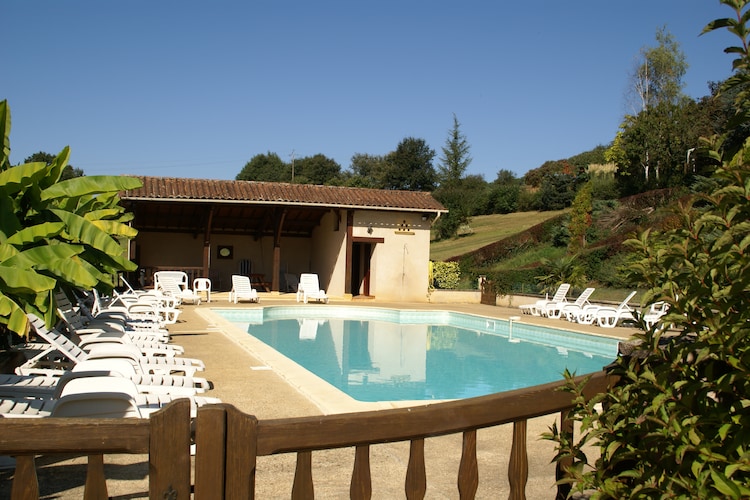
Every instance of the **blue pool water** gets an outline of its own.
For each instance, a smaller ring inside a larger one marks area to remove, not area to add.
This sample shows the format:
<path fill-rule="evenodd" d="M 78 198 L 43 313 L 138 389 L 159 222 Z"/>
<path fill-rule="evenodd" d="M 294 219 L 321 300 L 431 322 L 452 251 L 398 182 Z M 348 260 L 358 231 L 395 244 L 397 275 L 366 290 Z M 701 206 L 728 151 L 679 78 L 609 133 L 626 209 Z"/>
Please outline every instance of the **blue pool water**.
<path fill-rule="evenodd" d="M 445 311 L 408 311 L 361 307 L 312 307 L 280 306 L 243 310 L 219 309 L 215 311 L 247 332 L 355 399 L 368 402 L 382 401 L 459 399 L 506 391 L 561 380 L 564 369 L 581 374 L 597 371 L 616 358 L 618 340 L 526 324 L 521 321 L 510 322 Z"/>

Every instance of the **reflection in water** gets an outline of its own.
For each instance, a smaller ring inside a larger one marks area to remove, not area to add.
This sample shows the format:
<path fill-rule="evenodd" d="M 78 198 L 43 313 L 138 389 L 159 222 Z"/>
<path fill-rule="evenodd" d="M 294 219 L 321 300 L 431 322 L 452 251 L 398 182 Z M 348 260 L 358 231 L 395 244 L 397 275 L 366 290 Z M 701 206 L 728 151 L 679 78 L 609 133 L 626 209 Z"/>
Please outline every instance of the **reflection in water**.
<path fill-rule="evenodd" d="M 512 342 L 501 330 L 491 334 L 447 325 L 403 324 L 380 321 L 305 318 L 272 320 L 248 325 L 248 332 L 324 380 L 360 401 L 375 401 L 457 399 L 505 391 L 560 380 L 565 369 L 582 374 L 599 370 L 615 358 L 579 351 L 575 349 L 521 340 L 514 329 Z"/>

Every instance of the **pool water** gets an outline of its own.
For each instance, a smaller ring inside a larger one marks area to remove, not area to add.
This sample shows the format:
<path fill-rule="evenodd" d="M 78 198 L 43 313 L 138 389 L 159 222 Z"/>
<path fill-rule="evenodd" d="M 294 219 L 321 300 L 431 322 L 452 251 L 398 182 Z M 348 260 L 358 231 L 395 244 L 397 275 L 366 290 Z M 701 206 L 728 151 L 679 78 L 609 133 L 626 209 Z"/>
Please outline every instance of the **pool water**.
<path fill-rule="evenodd" d="M 444 311 L 402 311 L 374 308 L 348 307 L 268 307 L 263 309 L 221 310 L 217 312 L 266 344 L 356 400 L 367 402 L 386 401 L 460 399 L 527 387 L 560 380 L 565 369 L 581 374 L 599 371 L 616 357 L 618 340 L 526 324 Z"/>

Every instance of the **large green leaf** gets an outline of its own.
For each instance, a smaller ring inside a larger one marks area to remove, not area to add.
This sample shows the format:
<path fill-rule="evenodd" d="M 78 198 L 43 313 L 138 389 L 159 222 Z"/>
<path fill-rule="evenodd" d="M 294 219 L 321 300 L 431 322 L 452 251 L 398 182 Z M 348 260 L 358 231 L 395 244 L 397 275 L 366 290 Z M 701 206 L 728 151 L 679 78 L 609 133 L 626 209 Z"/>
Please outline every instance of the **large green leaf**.
<path fill-rule="evenodd" d="M 0 242 L 4 241 L 7 236 L 15 233 L 21 229 L 22 225 L 16 213 L 14 199 L 1 189 L 0 190 L 0 214 L 3 214 L 0 218 Z"/>
<path fill-rule="evenodd" d="M 41 271 L 46 270 L 51 274 L 53 274 L 61 280 L 77 288 L 90 289 L 96 286 L 100 280 L 101 273 L 85 261 L 79 258 L 73 258 L 69 259 L 60 259 L 48 262 L 46 265 L 40 265 L 36 268 Z"/>
<path fill-rule="evenodd" d="M 0 322 L 6 325 L 8 329 L 16 333 L 21 336 L 25 336 L 28 331 L 28 319 L 23 308 L 9 297 L 0 292 Z"/>
<path fill-rule="evenodd" d="M 70 155 L 70 149 L 67 145 L 57 156 L 53 162 L 49 165 L 47 176 L 40 182 L 39 186 L 41 189 L 45 189 L 53 185 L 58 182 L 62 174 L 63 169 L 67 166 Z"/>
<path fill-rule="evenodd" d="M 123 253 L 122 247 L 107 233 L 103 231 L 82 217 L 72 213 L 57 209 L 49 210 L 58 217 L 66 224 L 68 234 L 73 240 L 90 246 L 107 254 L 114 255 L 118 255 Z"/>
<path fill-rule="evenodd" d="M 33 270 L 27 269 L 22 269 L 0 265 L 0 289 L 6 292 L 23 293 L 32 293 L 36 294 L 53 289 L 56 285 L 56 280 L 47 276 L 40 274 Z"/>
<path fill-rule="evenodd" d="M 120 207 L 107 207 L 107 208 L 93 209 L 88 211 L 84 214 L 82 214 L 86 219 L 91 221 L 102 220 L 116 220 L 124 210 Z"/>
<path fill-rule="evenodd" d="M 138 233 L 136 229 L 129 225 L 120 223 L 121 222 L 110 220 L 97 220 L 91 222 L 100 229 L 115 237 L 119 236 L 125 238 L 131 239 L 136 237 Z"/>
<path fill-rule="evenodd" d="M 71 259 L 84 251 L 83 245 L 76 245 L 65 243 L 60 244 L 39 246 L 22 251 L 2 262 L 2 265 L 24 269 L 36 268 L 41 269 L 49 269 L 49 263 L 61 260 Z"/>
<path fill-rule="evenodd" d="M 9 137 L 11 128 L 11 122 L 10 111 L 6 100 L 2 100 L 0 103 L 0 137 L 2 137 L 2 147 L 0 150 L 0 171 L 10 166 L 10 141 Z"/>
<path fill-rule="evenodd" d="M 0 172 L 0 188 L 9 195 L 13 195 L 34 184 L 38 184 L 48 174 L 48 166 L 43 162 L 33 162 L 12 167 Z"/>
<path fill-rule="evenodd" d="M 138 265 L 123 256 L 110 255 L 106 255 L 106 260 L 102 259 L 100 263 L 103 269 L 110 274 L 115 274 L 121 271 L 135 271 L 138 269 Z"/>
<path fill-rule="evenodd" d="M 61 222 L 46 222 L 22 229 L 9 237 L 6 241 L 6 243 L 18 246 L 32 244 L 41 240 L 53 238 L 59 235 L 65 229 L 65 224 Z"/>
<path fill-rule="evenodd" d="M 142 186 L 142 182 L 138 179 L 133 177 L 119 176 L 85 176 L 73 178 L 59 182 L 45 189 L 42 194 L 42 200 L 48 200 L 68 197 L 73 198 L 101 193 L 124 191 L 138 188 Z"/>

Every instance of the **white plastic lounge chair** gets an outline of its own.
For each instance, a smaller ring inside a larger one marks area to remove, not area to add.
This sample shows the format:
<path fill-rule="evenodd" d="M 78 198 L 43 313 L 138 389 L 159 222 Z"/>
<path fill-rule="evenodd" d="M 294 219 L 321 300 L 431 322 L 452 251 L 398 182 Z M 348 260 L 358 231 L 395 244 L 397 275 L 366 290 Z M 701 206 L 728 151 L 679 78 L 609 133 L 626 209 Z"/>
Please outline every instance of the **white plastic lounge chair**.
<path fill-rule="evenodd" d="M 183 271 L 156 271 L 153 276 L 155 290 L 163 290 L 163 279 L 170 279 L 176 282 L 180 289 L 184 289 L 189 288 L 189 276 Z"/>
<path fill-rule="evenodd" d="M 585 307 L 591 304 L 589 300 L 590 297 L 595 290 L 595 287 L 589 287 L 584 290 L 577 298 L 575 302 L 565 304 L 560 308 L 550 314 L 548 311 L 548 316 L 556 318 L 564 317 L 570 321 L 573 321 L 573 318 L 577 317 L 578 312 Z"/>
<path fill-rule="evenodd" d="M 249 276 L 236 275 L 232 275 L 232 288 L 229 294 L 229 301 L 236 304 L 240 301 L 246 301 L 258 303 L 259 301 L 259 297 L 257 291 L 252 287 Z"/>
<path fill-rule="evenodd" d="M 172 345 L 168 346 L 169 334 L 166 330 L 157 330 L 143 331 L 127 330 L 119 323 L 115 321 L 96 321 L 92 323 L 87 323 L 77 310 L 74 309 L 63 292 L 56 292 L 55 297 L 57 304 L 56 310 L 59 317 L 63 322 L 70 333 L 77 336 L 78 343 L 83 345 L 93 341 L 100 342 L 109 342 L 130 343 L 146 349 L 183 353 L 182 347 Z"/>
<path fill-rule="evenodd" d="M 163 293 L 175 297 L 179 304 L 188 303 L 199 305 L 201 300 L 199 295 L 192 289 L 188 287 L 183 287 L 180 282 L 170 277 L 165 277 L 160 278 L 159 285 L 160 289 Z"/>
<path fill-rule="evenodd" d="M 298 302 L 303 301 L 305 304 L 312 300 L 325 303 L 328 303 L 328 298 L 324 290 L 320 288 L 319 283 L 318 275 L 310 273 L 302 273 L 300 277 L 296 300 Z"/>
<path fill-rule="evenodd" d="M 564 283 L 560 285 L 551 299 L 541 299 L 532 304 L 525 304 L 518 306 L 524 314 L 530 314 L 536 316 L 540 316 L 544 313 L 546 313 L 545 308 L 547 304 L 554 303 L 563 303 L 567 301 L 566 297 L 571 285 L 567 283 Z"/>
<path fill-rule="evenodd" d="M 112 299 L 106 304 L 95 288 L 88 292 L 81 292 L 84 296 L 78 298 L 79 313 L 89 322 L 114 320 L 120 322 L 126 329 L 139 330 L 161 330 L 166 331 L 164 328 L 165 324 L 155 304 L 151 302 L 138 302 L 135 295 L 132 296 L 133 300 L 126 304 L 114 305 Z"/>
<path fill-rule="evenodd" d="M 117 294 L 115 291 L 115 299 L 110 303 L 109 307 L 123 306 L 127 308 L 130 314 L 134 306 L 150 306 L 155 308 L 160 320 L 164 325 L 176 323 L 181 311 L 178 307 L 178 299 L 170 295 L 163 294 L 161 291 L 153 290 L 148 292 L 136 295 L 124 294 Z"/>
<path fill-rule="evenodd" d="M 43 321 L 32 314 L 28 314 L 37 334 L 50 344 L 50 348 L 43 351 L 26 362 L 15 372 L 25 375 L 24 370 L 46 368 L 54 370 L 69 370 L 75 364 L 82 361 L 97 359 L 124 359 L 132 363 L 137 372 L 148 374 L 158 374 L 162 375 L 183 374 L 187 376 L 194 376 L 195 372 L 205 370 L 205 365 L 201 360 L 189 358 L 175 357 L 153 357 L 145 356 L 136 346 L 125 344 L 121 345 L 103 344 L 91 346 L 89 350 L 84 350 L 62 334 L 53 330 L 47 330 Z M 60 360 L 60 354 L 69 361 Z"/>
<path fill-rule="evenodd" d="M 157 394 L 167 394 L 175 396 L 187 396 L 203 393 L 212 388 L 211 382 L 203 378 L 165 375 L 150 375 L 138 374 L 130 362 L 120 359 L 83 361 L 75 365 L 72 370 L 63 372 L 56 376 L 49 375 L 48 371 L 42 370 L 40 374 L 29 374 L 25 375 L 9 374 L 0 374 L 0 397 L 20 397 L 53 398 L 60 389 L 60 383 L 69 379 L 96 376 L 122 377 L 131 380 L 136 386 L 140 393 Z"/>
<path fill-rule="evenodd" d="M 88 377 L 73 379 L 63 385 L 57 397 L 50 399 L 18 398 L 0 398 L 0 415 L 7 418 L 20 417 L 87 417 L 110 418 L 138 417 L 144 418 L 176 399 L 188 398 L 191 402 L 193 417 L 197 407 L 206 404 L 214 404 L 222 402 L 217 398 L 198 396 L 174 396 L 159 394 L 141 394 L 131 380 L 119 377 Z"/>
<path fill-rule="evenodd" d="M 196 278 L 193 282 L 193 291 L 196 295 L 200 296 L 201 293 L 205 293 L 207 303 L 211 303 L 211 290 L 212 284 L 210 278 Z"/>
<path fill-rule="evenodd" d="M 585 289 L 573 303 L 569 303 L 566 299 L 561 302 L 550 302 L 545 305 L 543 315 L 555 319 L 560 319 L 562 316 L 564 311 L 569 308 L 579 308 L 583 307 L 589 303 L 589 298 L 595 289 L 596 288 L 591 287 Z"/>
<path fill-rule="evenodd" d="M 653 303 L 646 312 L 642 315 L 642 319 L 646 328 L 646 329 L 650 329 L 655 325 L 661 321 L 662 317 L 668 313 L 669 308 L 669 304 L 664 301 L 659 301 Z"/>
<path fill-rule="evenodd" d="M 627 303 L 635 296 L 637 292 L 633 290 L 616 308 L 614 307 L 603 306 L 596 309 L 594 313 L 597 324 L 602 327 L 609 328 L 614 328 L 616 325 L 625 321 L 635 321 L 634 311 Z"/>

